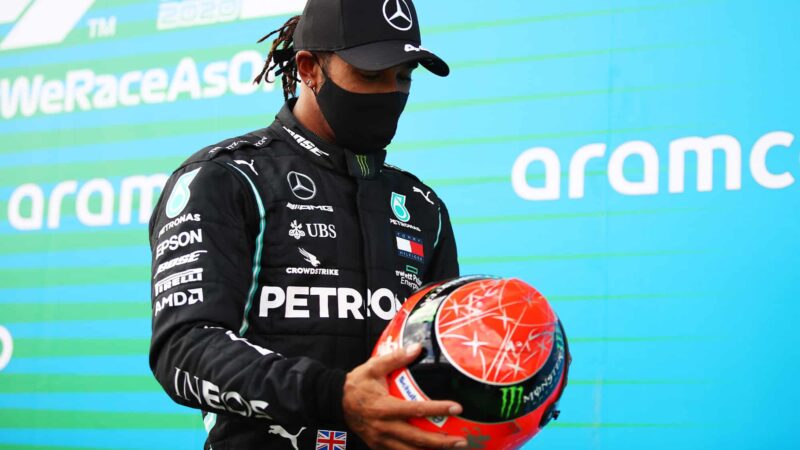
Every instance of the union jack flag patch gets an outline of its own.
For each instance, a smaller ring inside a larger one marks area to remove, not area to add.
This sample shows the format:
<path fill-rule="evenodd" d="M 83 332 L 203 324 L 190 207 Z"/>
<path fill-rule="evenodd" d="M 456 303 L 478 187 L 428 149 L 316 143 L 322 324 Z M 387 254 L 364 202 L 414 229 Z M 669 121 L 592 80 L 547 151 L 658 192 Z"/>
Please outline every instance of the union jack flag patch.
<path fill-rule="evenodd" d="M 316 450 L 345 450 L 346 444 L 347 433 L 342 431 L 324 430 L 318 430 L 316 441 Z"/>

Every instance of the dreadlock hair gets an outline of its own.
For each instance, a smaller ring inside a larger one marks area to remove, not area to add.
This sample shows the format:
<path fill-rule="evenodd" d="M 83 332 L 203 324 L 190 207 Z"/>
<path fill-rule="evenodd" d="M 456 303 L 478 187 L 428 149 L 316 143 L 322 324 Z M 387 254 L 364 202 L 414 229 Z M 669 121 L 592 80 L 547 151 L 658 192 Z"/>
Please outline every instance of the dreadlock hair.
<path fill-rule="evenodd" d="M 271 81 L 269 79 L 268 73 L 277 68 L 274 73 L 275 77 L 281 74 L 284 98 L 288 101 L 292 97 L 296 97 L 296 86 L 299 79 L 297 75 L 297 66 L 294 58 L 295 52 L 293 45 L 293 35 L 300 18 L 299 14 L 289 19 L 284 25 L 261 38 L 256 42 L 260 43 L 272 36 L 278 33 L 278 37 L 273 42 L 264 66 L 261 72 L 253 81 L 255 84 L 259 84 L 262 80 L 269 82 L 274 82 L 275 78 Z"/>

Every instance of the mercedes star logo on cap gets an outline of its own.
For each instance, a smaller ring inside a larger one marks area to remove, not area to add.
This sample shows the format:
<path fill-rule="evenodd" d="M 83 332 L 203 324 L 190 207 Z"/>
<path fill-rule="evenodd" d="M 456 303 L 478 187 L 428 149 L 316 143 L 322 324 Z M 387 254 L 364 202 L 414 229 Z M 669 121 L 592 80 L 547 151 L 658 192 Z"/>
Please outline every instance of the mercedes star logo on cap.
<path fill-rule="evenodd" d="M 287 176 L 287 180 L 294 195 L 301 200 L 309 200 L 315 197 L 316 192 L 316 188 L 315 184 L 311 178 L 304 174 L 292 171 Z"/>
<path fill-rule="evenodd" d="M 416 62 L 436 75 L 447 76 L 450 71 L 447 63 L 429 49 L 423 49 L 420 31 L 420 26 L 413 0 L 307 0 L 306 6 L 293 34 L 294 50 L 321 51 L 334 52 L 346 62 L 359 69 L 367 71 L 378 71 L 405 64 Z"/>
<path fill-rule="evenodd" d="M 408 31 L 413 25 L 412 14 L 409 6 L 405 0 L 385 0 L 383 7 L 383 14 L 389 24 L 393 27 L 401 31 Z"/>

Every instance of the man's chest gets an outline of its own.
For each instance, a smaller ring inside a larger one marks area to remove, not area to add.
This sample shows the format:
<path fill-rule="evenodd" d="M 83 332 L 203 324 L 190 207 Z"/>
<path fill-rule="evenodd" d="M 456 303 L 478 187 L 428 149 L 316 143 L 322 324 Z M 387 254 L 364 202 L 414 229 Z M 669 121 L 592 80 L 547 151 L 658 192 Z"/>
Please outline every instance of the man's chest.
<path fill-rule="evenodd" d="M 431 263 L 440 226 L 437 207 L 421 192 L 416 192 L 413 185 L 383 180 L 353 180 L 312 168 L 291 168 L 275 176 L 268 190 L 273 196 L 265 206 L 265 220 L 254 314 L 261 320 L 269 322 L 272 330 L 290 327 L 294 330 L 306 328 L 301 322 L 313 322 L 315 331 L 339 333 L 354 321 L 376 322 L 379 330 L 391 319 L 408 296 L 421 287 L 427 270 Z"/>

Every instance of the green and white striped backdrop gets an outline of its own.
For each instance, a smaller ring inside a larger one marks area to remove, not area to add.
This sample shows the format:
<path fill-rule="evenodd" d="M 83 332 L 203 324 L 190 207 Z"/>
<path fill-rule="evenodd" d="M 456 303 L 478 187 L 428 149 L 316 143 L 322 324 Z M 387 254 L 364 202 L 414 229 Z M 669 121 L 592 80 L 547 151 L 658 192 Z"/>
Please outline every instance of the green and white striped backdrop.
<path fill-rule="evenodd" d="M 800 3 L 788 0 L 502 0 L 417 0 L 425 45 L 449 60 L 453 73 L 446 79 L 416 72 L 411 98 L 388 160 L 419 175 L 445 199 L 453 217 L 463 272 L 521 277 L 549 297 L 566 326 L 575 358 L 560 418 L 525 447 L 531 449 L 795 449 L 798 361 L 798 257 L 800 152 L 798 110 L 800 103 Z M 199 413 L 173 404 L 152 378 L 146 361 L 150 329 L 148 215 L 166 175 L 189 154 L 210 143 L 268 125 L 283 101 L 280 86 L 255 87 L 248 82 L 260 69 L 267 48 L 254 42 L 302 8 L 303 1 L 251 0 L 3 0 L 0 15 L 0 449 L 200 449 L 205 434 Z"/>

